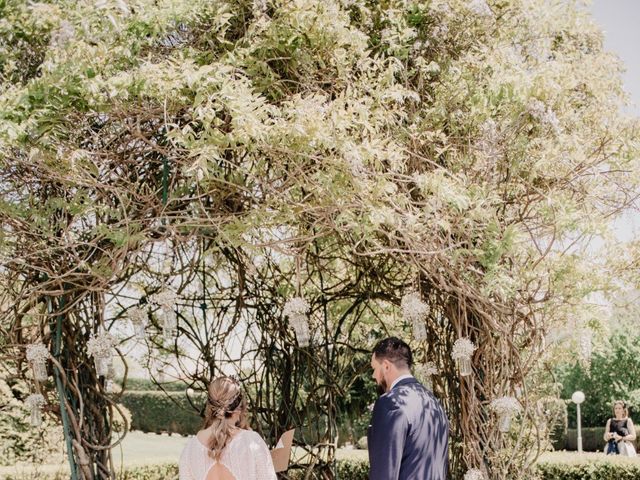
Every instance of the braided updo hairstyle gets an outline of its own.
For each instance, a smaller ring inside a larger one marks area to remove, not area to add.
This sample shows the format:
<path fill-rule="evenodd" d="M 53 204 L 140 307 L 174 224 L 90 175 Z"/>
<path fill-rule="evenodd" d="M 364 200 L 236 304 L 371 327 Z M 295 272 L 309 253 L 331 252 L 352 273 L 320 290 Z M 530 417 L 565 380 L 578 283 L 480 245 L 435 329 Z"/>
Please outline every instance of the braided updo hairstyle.
<path fill-rule="evenodd" d="M 205 410 L 205 416 L 204 429 L 211 427 L 212 432 L 208 443 L 209 449 L 209 455 L 216 460 L 219 460 L 222 452 L 232 438 L 232 433 L 235 427 L 247 430 L 248 426 L 246 415 L 247 411 L 246 402 L 238 381 L 230 377 L 220 377 L 213 380 L 209 386 L 207 404 Z M 235 426 L 231 424 L 228 420 L 232 415 L 239 411 L 241 416 Z"/>

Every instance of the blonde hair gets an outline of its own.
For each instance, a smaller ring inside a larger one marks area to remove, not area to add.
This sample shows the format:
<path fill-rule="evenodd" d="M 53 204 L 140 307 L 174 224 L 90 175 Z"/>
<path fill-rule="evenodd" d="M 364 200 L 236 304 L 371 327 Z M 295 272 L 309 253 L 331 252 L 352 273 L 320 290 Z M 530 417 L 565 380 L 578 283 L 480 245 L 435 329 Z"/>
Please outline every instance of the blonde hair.
<path fill-rule="evenodd" d="M 615 418 L 615 409 L 616 405 L 621 405 L 623 409 L 625 417 L 627 417 L 629 416 L 628 412 L 628 408 L 626 402 L 622 400 L 618 400 L 614 401 L 612 409 L 614 418 Z"/>
<path fill-rule="evenodd" d="M 224 449 L 231 439 L 233 430 L 237 427 L 244 429 L 248 428 L 246 413 L 247 413 L 246 402 L 238 381 L 229 377 L 220 377 L 213 380 L 209 386 L 207 404 L 205 410 L 205 414 L 204 429 L 211 427 L 212 432 L 208 442 L 209 450 L 209 455 L 216 460 L 219 460 Z M 235 426 L 226 420 L 239 411 L 241 416 Z"/>

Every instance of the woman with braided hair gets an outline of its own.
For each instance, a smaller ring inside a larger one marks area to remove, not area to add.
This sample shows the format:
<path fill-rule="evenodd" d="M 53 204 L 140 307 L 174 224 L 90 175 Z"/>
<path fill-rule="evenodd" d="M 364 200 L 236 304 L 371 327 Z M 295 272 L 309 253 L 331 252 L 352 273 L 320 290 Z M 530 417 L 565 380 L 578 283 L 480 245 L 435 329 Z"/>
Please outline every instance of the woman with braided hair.
<path fill-rule="evenodd" d="M 182 453 L 179 464 L 179 480 L 276 480 L 276 475 L 269 449 L 260 435 L 248 428 L 246 416 L 247 412 L 246 403 L 239 384 L 235 379 L 228 377 L 219 377 L 211 382 L 208 389 L 208 397 L 203 428 L 187 443 Z"/>

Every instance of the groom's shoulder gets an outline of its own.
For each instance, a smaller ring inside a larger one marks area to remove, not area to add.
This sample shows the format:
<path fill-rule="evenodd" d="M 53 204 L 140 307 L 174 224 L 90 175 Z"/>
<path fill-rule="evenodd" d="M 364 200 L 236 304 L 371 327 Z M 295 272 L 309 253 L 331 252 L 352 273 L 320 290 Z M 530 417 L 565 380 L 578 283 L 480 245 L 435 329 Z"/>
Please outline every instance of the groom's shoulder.
<path fill-rule="evenodd" d="M 391 391 L 387 392 L 382 395 L 376 400 L 375 407 L 376 409 L 391 410 L 398 408 L 400 405 L 399 400 L 400 398 L 397 393 L 397 389 L 392 389 Z"/>
<path fill-rule="evenodd" d="M 402 405 L 406 399 L 415 389 L 419 389 L 421 386 L 417 381 L 413 381 L 398 385 L 378 398 L 379 403 L 389 408 L 396 408 Z"/>

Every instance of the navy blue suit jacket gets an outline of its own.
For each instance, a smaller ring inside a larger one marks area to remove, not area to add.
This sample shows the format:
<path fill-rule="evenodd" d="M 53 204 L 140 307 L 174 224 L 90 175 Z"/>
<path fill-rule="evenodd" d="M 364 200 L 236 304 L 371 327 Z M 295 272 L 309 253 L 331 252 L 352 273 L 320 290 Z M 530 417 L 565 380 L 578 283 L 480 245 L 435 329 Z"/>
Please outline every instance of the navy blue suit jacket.
<path fill-rule="evenodd" d="M 371 424 L 368 433 L 368 446 L 370 465 L 369 480 L 443 480 L 447 479 L 448 463 L 448 447 L 449 423 L 442 405 L 435 396 L 414 378 L 408 378 L 402 380 L 390 391 L 379 397 L 374 406 Z"/>

